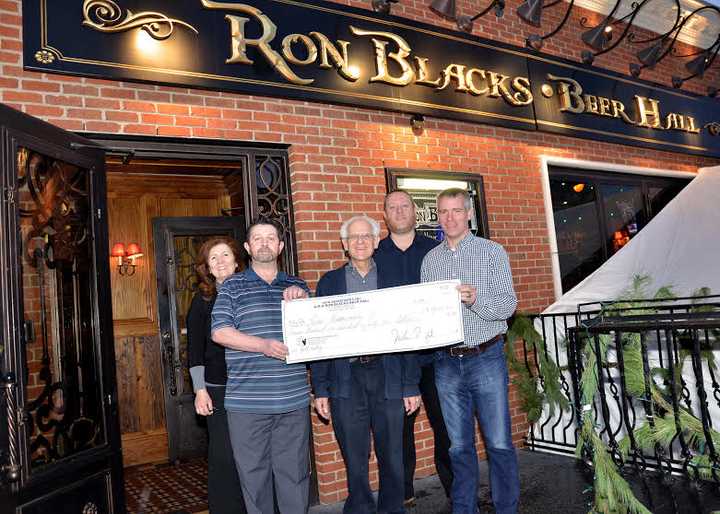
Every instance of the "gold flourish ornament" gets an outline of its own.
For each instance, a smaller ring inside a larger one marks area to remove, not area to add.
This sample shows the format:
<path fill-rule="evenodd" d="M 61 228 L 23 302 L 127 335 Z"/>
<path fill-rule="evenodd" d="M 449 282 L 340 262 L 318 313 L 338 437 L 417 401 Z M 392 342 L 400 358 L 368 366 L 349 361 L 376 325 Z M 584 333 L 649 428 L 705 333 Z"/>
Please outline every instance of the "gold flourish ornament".
<path fill-rule="evenodd" d="M 54 54 L 47 50 L 39 50 L 34 54 L 35 60 L 43 64 L 48 64 L 52 63 L 55 59 Z"/>
<path fill-rule="evenodd" d="M 707 130 L 711 136 L 716 136 L 720 135 L 720 122 L 717 122 L 713 121 L 715 122 L 706 123 L 703 127 L 703 129 L 707 129 Z"/>
<path fill-rule="evenodd" d="M 168 38 L 173 32 L 175 24 L 181 25 L 198 34 L 198 30 L 186 22 L 170 17 L 158 12 L 147 11 L 135 14 L 128 9 L 124 17 L 121 9 L 116 2 L 109 0 L 84 0 L 83 7 L 83 24 L 101 32 L 110 33 L 124 32 L 138 27 L 145 31 L 156 40 L 163 40 Z"/>

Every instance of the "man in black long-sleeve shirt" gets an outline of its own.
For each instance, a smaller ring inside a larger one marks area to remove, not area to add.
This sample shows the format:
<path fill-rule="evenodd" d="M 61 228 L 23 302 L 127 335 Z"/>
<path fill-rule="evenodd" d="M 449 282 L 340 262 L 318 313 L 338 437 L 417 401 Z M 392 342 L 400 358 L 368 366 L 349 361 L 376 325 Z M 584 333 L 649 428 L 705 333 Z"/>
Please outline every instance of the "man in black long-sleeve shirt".
<path fill-rule="evenodd" d="M 420 270 L 423 259 L 428 252 L 437 245 L 437 241 L 416 233 L 415 229 L 416 221 L 415 206 L 409 194 L 401 189 L 388 194 L 385 199 L 384 207 L 385 221 L 390 234 L 380 242 L 374 256 L 378 270 L 387 287 L 415 284 L 420 283 Z M 453 479 L 448 451 L 450 443 L 444 422 L 434 381 L 433 360 L 433 351 L 420 353 L 421 374 L 420 389 L 424 406 L 434 434 L 434 457 L 436 469 L 448 497 Z M 403 444 L 404 473 L 405 477 L 404 493 L 406 504 L 412 504 L 414 500 L 414 489 L 413 484 L 416 462 L 414 427 L 417 414 L 405 417 Z"/>

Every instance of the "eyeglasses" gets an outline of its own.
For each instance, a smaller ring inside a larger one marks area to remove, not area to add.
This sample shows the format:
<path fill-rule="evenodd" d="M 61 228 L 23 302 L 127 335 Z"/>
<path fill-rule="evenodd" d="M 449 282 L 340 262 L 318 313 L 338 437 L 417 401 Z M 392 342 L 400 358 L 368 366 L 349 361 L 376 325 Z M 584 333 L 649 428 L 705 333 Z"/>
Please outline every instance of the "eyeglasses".
<path fill-rule="evenodd" d="M 360 241 L 369 242 L 373 240 L 375 236 L 371 234 L 350 234 L 345 238 L 347 241 L 355 243 Z"/>

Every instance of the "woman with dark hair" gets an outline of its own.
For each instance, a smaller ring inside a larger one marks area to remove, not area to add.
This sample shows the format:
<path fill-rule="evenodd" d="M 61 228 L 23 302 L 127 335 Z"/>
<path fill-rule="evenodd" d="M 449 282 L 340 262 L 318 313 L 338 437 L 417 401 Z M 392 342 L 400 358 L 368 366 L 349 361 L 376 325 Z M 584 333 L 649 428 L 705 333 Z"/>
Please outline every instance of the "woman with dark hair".
<path fill-rule="evenodd" d="M 200 249 L 196 263 L 196 271 L 199 281 L 199 291 L 193 298 L 187 317 L 188 349 L 189 367 L 195 393 L 195 409 L 197 414 L 207 417 L 209 442 L 208 447 L 208 501 L 210 514 L 245 514 L 246 510 L 231 447 L 224 401 L 227 372 L 224 348 L 213 342 L 210 337 L 210 318 L 217 294 L 217 286 L 234 273 L 242 269 L 242 253 L 237 242 L 230 237 L 214 237 L 207 240 Z"/>

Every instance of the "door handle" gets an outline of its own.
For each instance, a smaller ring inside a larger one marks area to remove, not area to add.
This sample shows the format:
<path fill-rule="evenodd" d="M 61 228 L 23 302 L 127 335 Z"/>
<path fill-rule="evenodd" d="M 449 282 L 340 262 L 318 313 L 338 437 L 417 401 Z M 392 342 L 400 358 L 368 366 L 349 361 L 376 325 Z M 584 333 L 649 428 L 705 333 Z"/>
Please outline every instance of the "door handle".
<path fill-rule="evenodd" d="M 162 339 L 165 358 L 169 376 L 169 383 L 168 385 L 170 396 L 177 396 L 176 362 L 174 356 L 174 347 L 172 341 L 172 335 L 168 330 L 162 333 Z"/>
<path fill-rule="evenodd" d="M 16 400 L 16 382 L 14 373 L 8 373 L 0 377 L 2 384 L 2 388 L 6 404 L 6 415 L 8 426 L 8 462 L 0 465 L 0 472 L 4 473 L 8 482 L 15 482 L 19 480 L 20 476 L 19 451 L 18 442 L 18 414 Z"/>

